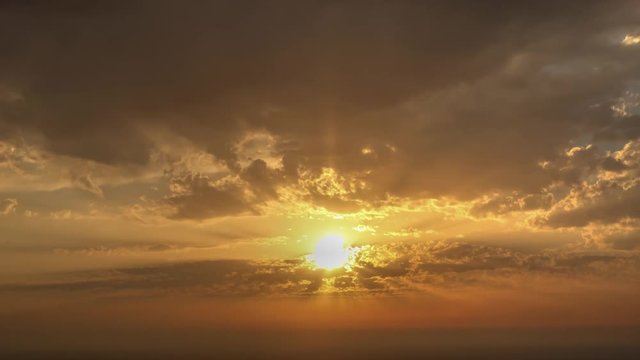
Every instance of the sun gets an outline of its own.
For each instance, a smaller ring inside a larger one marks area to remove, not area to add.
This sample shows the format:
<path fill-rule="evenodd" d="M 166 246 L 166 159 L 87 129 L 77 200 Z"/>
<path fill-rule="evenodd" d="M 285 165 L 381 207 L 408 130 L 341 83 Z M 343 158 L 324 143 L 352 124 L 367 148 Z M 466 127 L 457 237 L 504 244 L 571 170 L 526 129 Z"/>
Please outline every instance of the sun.
<path fill-rule="evenodd" d="M 319 240 L 312 254 L 306 258 L 314 263 L 317 268 L 327 269 L 328 270 L 343 267 L 348 263 L 350 254 L 349 249 L 345 248 L 343 236 L 338 235 L 326 235 Z"/>

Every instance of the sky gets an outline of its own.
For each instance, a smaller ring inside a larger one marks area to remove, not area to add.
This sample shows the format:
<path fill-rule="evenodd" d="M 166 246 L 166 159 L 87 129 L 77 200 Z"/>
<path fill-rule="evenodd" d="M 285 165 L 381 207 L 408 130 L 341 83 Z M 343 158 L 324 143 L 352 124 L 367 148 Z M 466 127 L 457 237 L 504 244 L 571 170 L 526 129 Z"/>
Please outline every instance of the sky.
<path fill-rule="evenodd" d="M 636 1 L 280 1 L 33 1 L 3 1 L 0 5 L 0 351 L 16 358 L 125 358 L 151 356 L 246 358 L 382 357 L 504 358 L 635 358 L 640 352 L 640 3 Z"/>

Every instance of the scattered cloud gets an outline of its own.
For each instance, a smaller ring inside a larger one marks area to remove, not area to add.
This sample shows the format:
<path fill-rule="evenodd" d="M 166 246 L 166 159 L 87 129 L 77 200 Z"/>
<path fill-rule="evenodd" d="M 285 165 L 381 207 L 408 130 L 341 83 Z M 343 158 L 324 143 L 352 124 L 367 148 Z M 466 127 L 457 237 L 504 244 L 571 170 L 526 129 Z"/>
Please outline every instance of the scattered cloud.
<path fill-rule="evenodd" d="M 636 204 L 640 202 L 638 180 L 640 175 L 638 141 L 634 140 L 626 143 L 620 150 L 613 152 L 606 152 L 598 151 L 594 147 L 574 148 L 568 152 L 568 163 L 562 166 L 559 172 L 570 186 L 565 197 L 559 199 L 550 210 L 541 220 L 543 224 L 554 227 L 580 227 L 595 223 L 611 224 L 627 219 L 638 219 L 640 215 L 640 209 Z"/>
<path fill-rule="evenodd" d="M 94 194 L 99 197 L 103 197 L 103 192 L 101 188 L 93 181 L 90 174 L 78 174 L 72 173 L 71 178 L 72 182 L 79 188 Z"/>
<path fill-rule="evenodd" d="M 5 215 L 9 215 L 15 213 L 18 205 L 18 201 L 16 199 L 12 198 L 7 198 L 9 199 L 5 199 L 0 202 L 0 214 Z"/>
<path fill-rule="evenodd" d="M 627 34 L 628 35 L 625 35 L 622 41 L 623 44 L 627 46 L 637 45 L 640 44 L 640 36 Z"/>
<path fill-rule="evenodd" d="M 1 286 L 4 291 L 62 290 L 75 291 L 102 289 L 110 291 L 134 290 L 145 292 L 163 291 L 195 293 L 210 296 L 261 296 L 282 295 L 296 296 L 323 293 L 362 294 L 419 292 L 430 291 L 435 288 L 448 289 L 479 285 L 491 287 L 520 276 L 573 277 L 576 281 L 598 278 L 617 278 L 637 274 L 640 270 L 640 258 L 636 255 L 604 251 L 578 252 L 565 249 L 541 252 L 526 252 L 456 241 L 420 241 L 409 243 L 403 242 L 363 246 L 355 249 L 349 268 L 328 271 L 316 269 L 305 259 L 252 261 L 246 260 L 222 260 L 181 263 L 80 273 L 73 277 L 72 281 L 22 285 L 18 284 Z"/>

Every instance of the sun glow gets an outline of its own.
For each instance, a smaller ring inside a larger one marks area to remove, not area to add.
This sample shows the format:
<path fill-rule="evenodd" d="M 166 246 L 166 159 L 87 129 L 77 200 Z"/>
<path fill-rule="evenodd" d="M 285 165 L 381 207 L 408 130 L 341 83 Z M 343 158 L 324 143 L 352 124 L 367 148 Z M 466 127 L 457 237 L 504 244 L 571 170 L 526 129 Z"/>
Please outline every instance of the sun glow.
<path fill-rule="evenodd" d="M 337 235 L 327 235 L 320 239 L 316 245 L 313 253 L 306 258 L 313 262 L 317 268 L 328 269 L 334 269 L 342 267 L 348 263 L 351 251 L 344 246 L 344 237 Z"/>

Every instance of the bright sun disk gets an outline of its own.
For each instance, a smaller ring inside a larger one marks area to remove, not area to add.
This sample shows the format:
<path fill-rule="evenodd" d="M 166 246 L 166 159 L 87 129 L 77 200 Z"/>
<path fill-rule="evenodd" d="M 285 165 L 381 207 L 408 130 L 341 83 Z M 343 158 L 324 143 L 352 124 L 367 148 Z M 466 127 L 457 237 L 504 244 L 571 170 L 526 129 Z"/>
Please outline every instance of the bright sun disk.
<path fill-rule="evenodd" d="M 350 253 L 348 249 L 344 245 L 344 237 L 337 235 L 327 235 L 319 240 L 312 254 L 307 257 L 314 263 L 316 267 L 326 269 L 333 269 L 343 267 L 348 262 Z"/>

